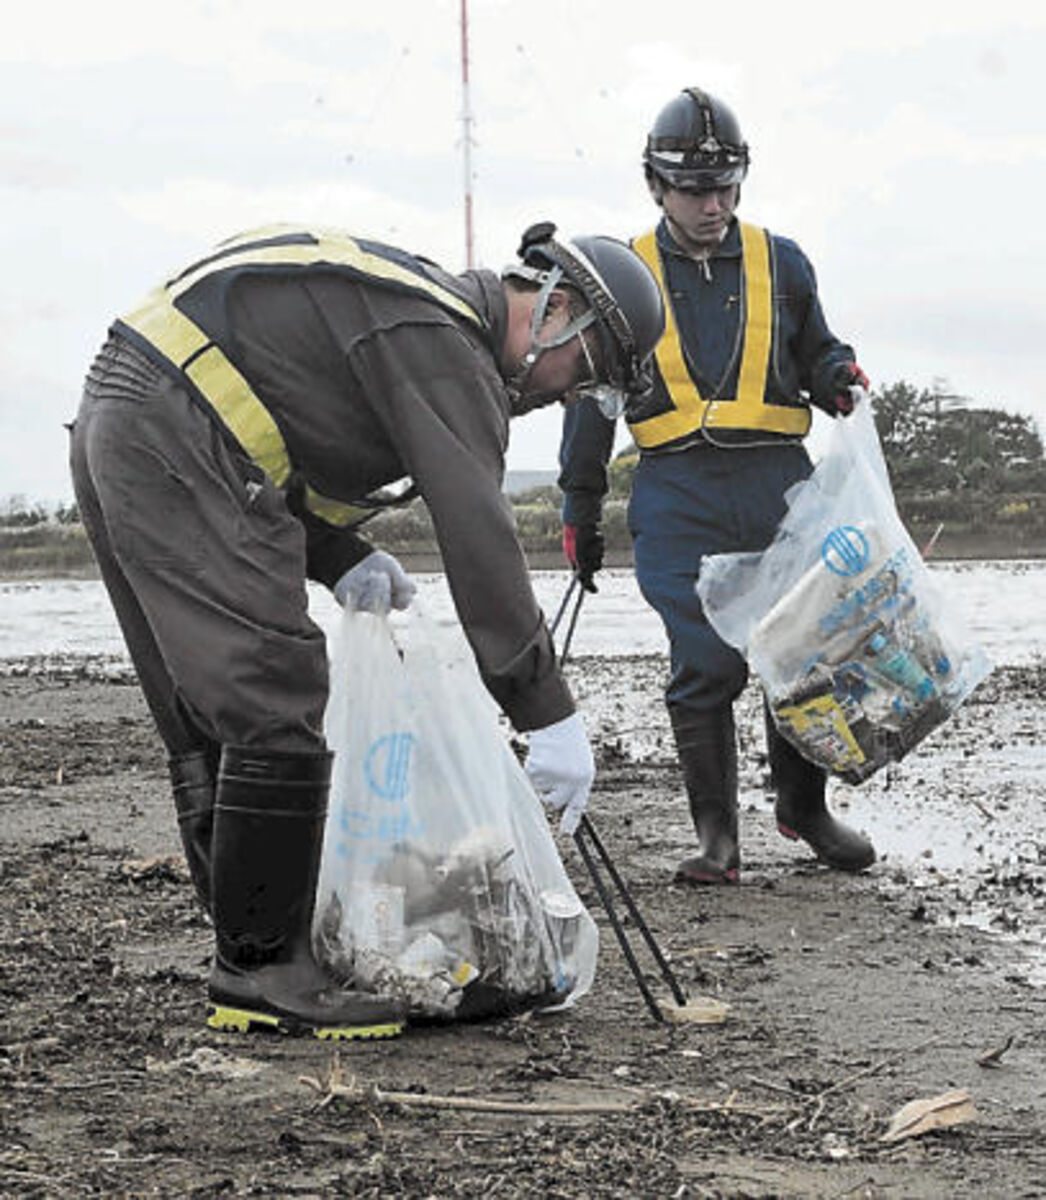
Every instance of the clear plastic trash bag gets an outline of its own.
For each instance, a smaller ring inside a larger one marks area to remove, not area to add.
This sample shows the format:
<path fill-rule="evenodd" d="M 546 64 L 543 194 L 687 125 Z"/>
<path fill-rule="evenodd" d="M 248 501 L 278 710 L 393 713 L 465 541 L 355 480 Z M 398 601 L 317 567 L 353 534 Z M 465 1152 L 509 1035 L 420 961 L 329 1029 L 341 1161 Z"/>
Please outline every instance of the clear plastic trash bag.
<path fill-rule="evenodd" d="M 457 1019 L 572 1004 L 591 988 L 598 947 L 598 930 L 567 876 L 542 805 L 510 747 L 459 627 L 439 627 L 415 605 L 393 625 L 388 617 L 346 611 L 334 642 L 326 735 L 335 756 L 314 927 L 316 955 L 341 981 L 405 1000 L 413 1016 Z"/>
<path fill-rule="evenodd" d="M 888 762 L 897 760 L 945 721 L 992 670 L 987 657 L 948 604 L 897 514 L 869 399 L 862 397 L 851 416 L 835 422 L 827 451 L 808 479 L 792 487 L 787 497 L 789 507 L 772 544 L 763 552 L 708 556 L 702 566 L 697 590 L 709 621 L 724 640 L 740 650 L 761 682 L 777 727 L 806 757 L 851 783 L 859 783 Z"/>

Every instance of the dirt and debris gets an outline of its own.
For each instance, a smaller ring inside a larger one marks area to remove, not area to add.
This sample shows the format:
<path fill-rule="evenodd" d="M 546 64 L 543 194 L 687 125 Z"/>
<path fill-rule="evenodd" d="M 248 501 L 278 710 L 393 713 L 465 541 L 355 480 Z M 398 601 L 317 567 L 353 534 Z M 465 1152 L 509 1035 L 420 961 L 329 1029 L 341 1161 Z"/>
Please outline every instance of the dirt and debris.
<path fill-rule="evenodd" d="M 599 746 L 600 776 L 589 813 L 687 994 L 728 1004 L 726 1021 L 656 1024 L 645 1007 L 573 845 L 562 845 L 567 868 L 602 929 L 595 989 L 567 1013 L 414 1028 L 395 1041 L 338 1047 L 284 1037 L 217 1035 L 202 1023 L 211 933 L 183 869 L 161 750 L 135 683 L 104 662 L 24 663 L 0 682 L 0 1196 L 243 1196 L 792 1197 L 1026 1197 L 1046 1195 L 1046 1013 L 1041 936 L 1046 918 L 1046 780 L 1030 752 L 1045 743 L 1043 666 L 1000 668 L 955 718 L 908 758 L 850 793 L 846 812 L 888 851 L 869 874 L 848 878 L 823 870 L 773 828 L 755 693 L 741 703 L 744 874 L 739 888 L 694 890 L 670 881 L 692 838 L 660 701 L 663 658 L 579 659 L 570 671 Z M 892 1117 L 915 1100 L 966 1092 L 975 1119 L 884 1142 Z M 658 972 L 636 937 L 650 988 L 665 994 Z"/>

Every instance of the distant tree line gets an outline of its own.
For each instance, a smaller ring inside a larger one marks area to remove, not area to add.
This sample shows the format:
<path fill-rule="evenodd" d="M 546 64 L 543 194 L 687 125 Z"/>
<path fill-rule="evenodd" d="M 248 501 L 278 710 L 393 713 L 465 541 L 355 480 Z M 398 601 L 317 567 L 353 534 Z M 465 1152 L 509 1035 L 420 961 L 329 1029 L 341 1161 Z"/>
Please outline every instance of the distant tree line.
<path fill-rule="evenodd" d="M 948 492 L 1012 493 L 1046 491 L 1046 465 L 1042 440 L 1032 419 L 995 409 L 974 407 L 965 398 L 934 389 L 918 391 L 901 381 L 872 394 L 875 419 L 896 496 L 903 497 Z"/>
<path fill-rule="evenodd" d="M 939 386 L 919 392 L 903 381 L 878 390 L 872 397 L 876 423 L 901 517 L 909 525 L 945 524 L 953 533 L 962 530 L 975 534 L 993 533 L 1009 539 L 1018 531 L 1022 542 L 1046 538 L 1046 464 L 1042 438 L 1032 418 L 978 405 Z"/>
<path fill-rule="evenodd" d="M 1043 442 L 1032 418 L 976 404 L 949 391 L 942 380 L 921 391 L 903 380 L 877 389 L 870 398 L 901 519 L 916 532 L 944 525 L 951 537 L 996 538 L 999 553 L 1046 553 L 1046 463 Z M 33 569 L 59 571 L 90 567 L 91 559 L 75 504 L 63 503 L 51 508 L 17 495 L 0 500 L 0 571 L 24 573 Z M 559 548 L 561 495 L 556 487 L 538 487 L 512 497 L 520 538 L 530 554 L 554 554 Z M 416 504 L 381 513 L 363 528 L 364 535 L 395 553 L 433 554 L 435 535 L 425 505 Z M 627 502 L 638 452 L 631 446 L 620 453 L 609 467 L 610 490 L 604 508 L 604 531 L 610 550 L 628 553 Z"/>
<path fill-rule="evenodd" d="M 66 525 L 79 523 L 79 511 L 77 505 L 71 502 L 60 502 L 53 507 L 38 501 L 30 501 L 22 494 L 14 494 L 0 500 L 0 527 L 9 529 L 28 528 L 41 525 L 52 524 Z"/>

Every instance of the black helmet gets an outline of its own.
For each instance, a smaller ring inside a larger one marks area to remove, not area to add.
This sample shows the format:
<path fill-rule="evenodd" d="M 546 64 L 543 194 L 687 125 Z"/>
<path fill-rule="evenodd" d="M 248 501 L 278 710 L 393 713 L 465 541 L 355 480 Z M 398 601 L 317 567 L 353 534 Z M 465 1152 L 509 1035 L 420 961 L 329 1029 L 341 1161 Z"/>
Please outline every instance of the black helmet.
<path fill-rule="evenodd" d="M 695 87 L 685 89 L 661 110 L 648 137 L 643 161 L 647 176 L 656 175 L 673 187 L 684 190 L 708 190 L 740 183 L 746 175 L 749 163 L 748 148 L 742 137 L 738 121 L 730 108 L 720 100 Z"/>
<path fill-rule="evenodd" d="M 593 389 L 605 412 L 612 407 L 619 413 L 628 397 L 649 391 L 651 377 L 647 364 L 664 330 L 664 306 L 658 282 L 641 258 L 626 243 L 605 235 L 580 236 L 564 244 L 553 239 L 557 227 L 549 221 L 533 225 L 524 232 L 518 252 L 524 266 L 508 268 L 507 274 L 521 275 L 541 284 L 544 298 L 560 280 L 573 285 L 588 300 L 590 310 L 574 320 L 555 342 L 561 344 L 594 322 L 600 338 L 607 388 Z M 543 302 L 535 309 L 535 332 L 544 316 Z"/>

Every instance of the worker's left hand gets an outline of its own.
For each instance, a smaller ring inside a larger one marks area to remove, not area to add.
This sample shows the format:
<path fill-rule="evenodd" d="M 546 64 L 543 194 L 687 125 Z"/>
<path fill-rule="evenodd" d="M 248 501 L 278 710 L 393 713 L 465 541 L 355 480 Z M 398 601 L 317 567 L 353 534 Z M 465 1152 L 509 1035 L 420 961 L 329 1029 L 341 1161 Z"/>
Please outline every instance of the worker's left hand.
<path fill-rule="evenodd" d="M 374 550 L 347 572 L 334 584 L 333 593 L 339 603 L 350 610 L 386 614 L 393 608 L 403 610 L 408 607 L 417 590 L 416 585 L 395 557 L 381 550 Z"/>
<path fill-rule="evenodd" d="M 545 728 L 532 730 L 529 735 L 529 750 L 525 763 L 525 769 L 538 795 L 548 807 L 562 812 L 560 831 L 570 835 L 576 832 L 587 804 L 595 773 L 593 753 L 580 714 L 576 713 Z"/>
<path fill-rule="evenodd" d="M 855 401 L 854 389 L 867 390 L 869 385 L 869 379 L 855 361 L 841 364 L 835 371 L 833 379 L 833 402 L 838 414 L 848 416 L 853 412 Z"/>

